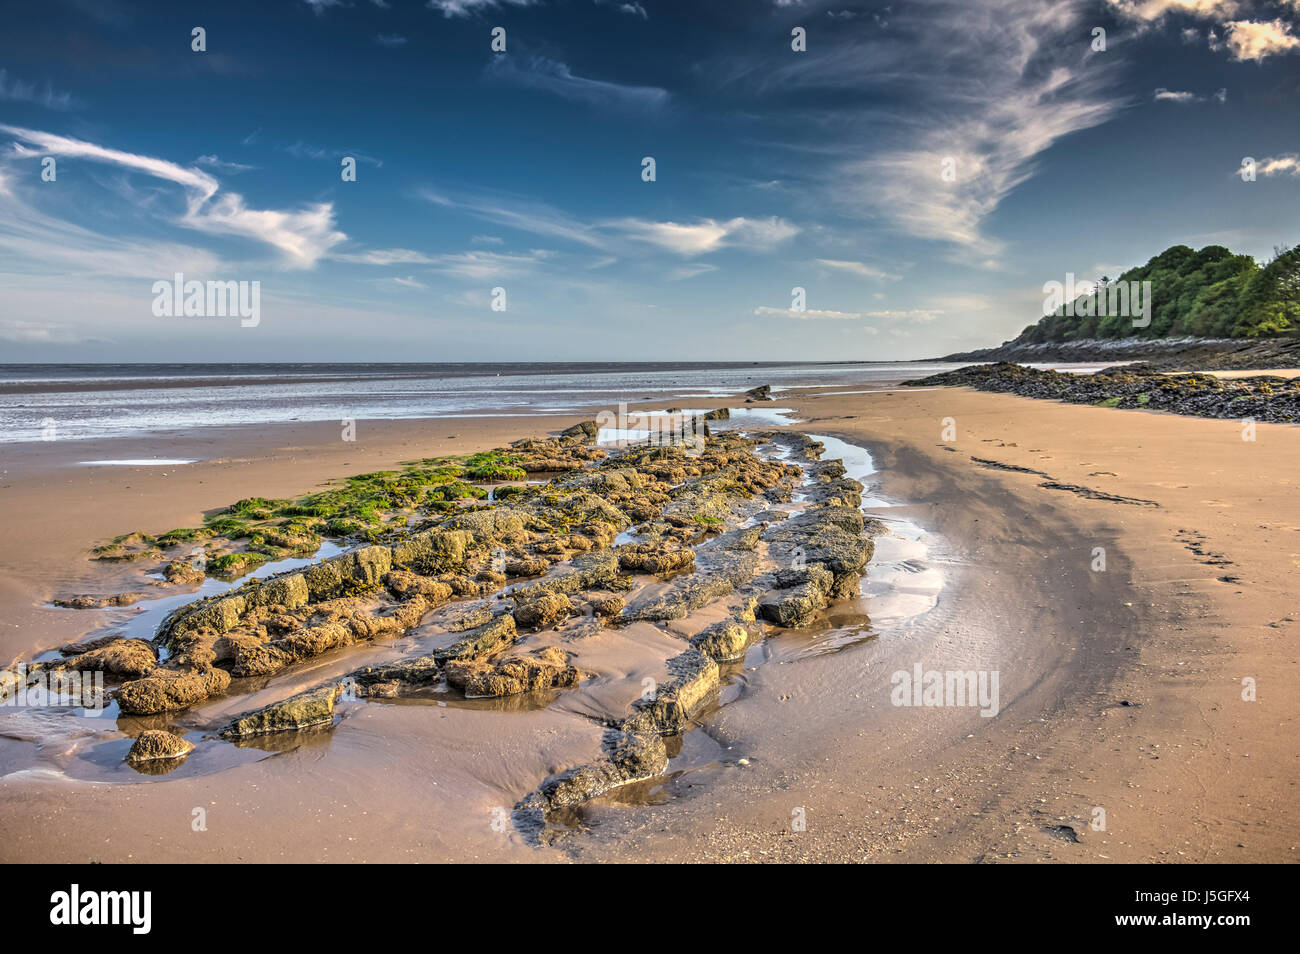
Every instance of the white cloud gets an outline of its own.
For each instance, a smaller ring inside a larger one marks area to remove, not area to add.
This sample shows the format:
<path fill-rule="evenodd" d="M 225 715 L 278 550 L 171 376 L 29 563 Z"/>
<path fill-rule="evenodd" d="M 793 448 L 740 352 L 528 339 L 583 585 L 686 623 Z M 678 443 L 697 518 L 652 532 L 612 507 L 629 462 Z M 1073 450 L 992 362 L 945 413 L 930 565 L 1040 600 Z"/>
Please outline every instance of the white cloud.
<path fill-rule="evenodd" d="M 621 3 L 618 9 L 622 12 L 648 20 L 648 14 L 645 8 L 639 2 Z"/>
<path fill-rule="evenodd" d="M 546 204 L 511 197 L 483 194 L 471 194 L 455 199 L 426 188 L 419 194 L 426 200 L 441 207 L 464 209 L 477 217 L 501 226 L 540 235 L 568 240 L 595 247 L 603 247 L 604 241 L 591 227 Z"/>
<path fill-rule="evenodd" d="M 392 280 L 399 285 L 410 288 L 427 290 L 428 286 L 410 276 L 404 277 L 394 277 Z"/>
<path fill-rule="evenodd" d="M 754 309 L 754 315 L 787 317 L 804 320 L 855 320 L 865 317 L 860 313 L 848 313 L 839 311 L 810 309 L 798 310 L 790 308 L 782 309 L 765 306 L 761 306 Z"/>
<path fill-rule="evenodd" d="M 887 128 L 897 138 L 868 159 L 843 163 L 833 183 L 837 196 L 847 194 L 870 216 L 882 218 L 910 236 L 954 243 L 966 254 L 993 265 L 1002 244 L 984 233 L 985 223 L 1007 196 L 1035 173 L 1035 159 L 1065 137 L 1107 121 L 1121 106 L 1106 83 L 1109 65 L 1105 59 L 1089 58 L 1089 46 L 1071 41 L 1085 25 L 1079 0 L 1048 4 L 1035 0 L 1000 0 L 977 4 L 947 1 L 897 15 L 892 32 L 908 32 L 916 37 L 910 60 L 885 64 L 921 96 L 906 123 L 891 122 Z M 840 81 L 847 88 L 860 88 L 862 65 L 893 54 L 855 49 L 857 63 L 844 61 Z M 805 77 L 804 82 L 830 82 L 824 73 Z M 942 176 L 951 168 L 951 182 Z"/>
<path fill-rule="evenodd" d="M 240 194 L 220 191 L 219 180 L 197 168 L 188 168 L 162 159 L 125 152 L 54 134 L 0 124 L 0 130 L 28 145 L 14 145 L 18 155 L 55 155 L 104 163 L 135 171 L 179 185 L 185 191 L 185 211 L 175 220 L 182 226 L 206 233 L 235 235 L 266 243 L 281 252 L 285 265 L 296 268 L 310 268 L 335 245 L 347 238 L 336 230 L 332 204 L 328 203 L 309 204 L 296 211 L 250 209 Z"/>
<path fill-rule="evenodd" d="M 1265 22 L 1234 21 L 1227 24 L 1227 45 L 1234 60 L 1260 62 L 1269 56 L 1289 53 L 1300 47 L 1300 39 L 1292 33 L 1290 24 L 1280 19 Z"/>
<path fill-rule="evenodd" d="M 408 42 L 407 37 L 394 34 L 380 34 L 375 37 L 375 43 L 386 48 L 398 48 L 404 45 Z"/>
<path fill-rule="evenodd" d="M 817 264 L 829 268 L 850 273 L 860 277 L 878 280 L 897 281 L 901 279 L 900 275 L 889 273 L 883 270 L 859 261 L 853 261 L 822 259 L 816 259 Z"/>
<path fill-rule="evenodd" d="M 426 6 L 430 9 L 442 13 L 446 18 L 457 17 L 468 17 L 475 14 L 503 6 L 531 6 L 536 0 L 428 0 Z"/>
<path fill-rule="evenodd" d="M 305 3 L 310 6 L 317 15 L 321 15 L 327 8 L 341 5 L 342 0 L 304 0 Z"/>
<path fill-rule="evenodd" d="M 1224 19 L 1235 14 L 1240 7 L 1238 0 L 1107 0 L 1117 14 L 1127 19 L 1147 24 L 1155 23 L 1170 14 L 1180 14 L 1208 19 Z"/>
<path fill-rule="evenodd" d="M 16 78 L 10 78 L 5 69 L 0 69 L 0 100 L 30 102 L 49 108 L 59 110 L 67 110 L 79 105 L 68 92 L 56 92 L 48 83 L 41 86 L 33 82 L 25 82 Z"/>
<path fill-rule="evenodd" d="M 661 222 L 630 218 L 611 221 L 607 226 L 633 239 L 651 244 L 676 254 L 690 257 L 713 252 L 725 247 L 739 247 L 753 249 L 766 249 L 789 239 L 800 231 L 797 227 L 779 218 L 755 219 L 738 217 L 725 221 L 704 219 L 694 223 Z"/>
<path fill-rule="evenodd" d="M 219 156 L 209 154 L 200 156 L 194 160 L 194 164 L 219 172 L 236 173 L 253 170 L 254 166 L 231 161 L 222 160 Z"/>
<path fill-rule="evenodd" d="M 597 106 L 627 109 L 653 110 L 665 105 L 670 97 L 666 90 L 658 87 L 625 85 L 575 75 L 567 64 L 541 56 L 521 58 L 513 56 L 497 56 L 490 62 L 486 72 L 489 77 L 501 82 L 542 90 L 568 99 Z"/>
<path fill-rule="evenodd" d="M 379 266 L 400 265 L 415 265 L 427 267 L 434 271 L 461 279 L 479 279 L 527 271 L 546 259 L 551 254 L 541 249 L 512 254 L 473 250 L 461 253 L 431 254 L 403 248 L 369 250 L 358 253 L 343 253 L 333 256 L 336 260 L 354 263 Z"/>
<path fill-rule="evenodd" d="M 1257 161 L 1256 166 L 1256 173 L 1267 177 L 1282 175 L 1300 176 L 1300 154 L 1286 154 Z M 1233 175 L 1238 175 L 1240 170 L 1236 170 Z"/>
<path fill-rule="evenodd" d="M 702 219 L 692 222 L 656 221 L 630 217 L 585 223 L 545 204 L 507 197 L 471 195 L 457 199 L 426 189 L 420 194 L 428 201 L 445 208 L 459 208 L 495 224 L 553 238 L 560 238 L 608 251 L 612 241 L 627 240 L 650 245 L 686 257 L 706 254 L 726 248 L 757 250 L 769 249 L 799 234 L 799 227 L 776 216 L 764 218 L 736 217 L 728 220 Z"/>
<path fill-rule="evenodd" d="M 1168 101 L 1183 104 L 1198 102 L 1203 99 L 1192 92 L 1170 90 L 1162 87 L 1156 89 L 1153 97 L 1155 101 Z"/>

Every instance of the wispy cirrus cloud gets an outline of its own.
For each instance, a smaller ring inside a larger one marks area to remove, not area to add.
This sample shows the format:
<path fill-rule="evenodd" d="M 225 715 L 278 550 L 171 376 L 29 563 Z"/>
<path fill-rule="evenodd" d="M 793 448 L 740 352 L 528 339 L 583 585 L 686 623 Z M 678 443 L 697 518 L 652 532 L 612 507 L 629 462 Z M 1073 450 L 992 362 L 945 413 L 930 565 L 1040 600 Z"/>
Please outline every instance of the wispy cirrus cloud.
<path fill-rule="evenodd" d="M 966 257 L 986 266 L 995 264 L 1003 244 L 985 231 L 987 220 L 1016 188 L 1035 174 L 1037 158 L 1070 135 L 1106 122 L 1123 105 L 1104 83 L 1110 65 L 1091 57 L 1089 45 L 1079 41 L 1087 7 L 1082 0 L 992 0 L 974 5 L 963 0 L 932 0 L 899 10 L 891 22 L 892 43 L 864 49 L 861 44 L 845 47 L 857 55 L 836 57 L 833 75 L 819 70 L 817 60 L 806 60 L 807 82 L 838 83 L 845 90 L 859 90 L 873 81 L 863 65 L 880 62 L 887 83 L 908 89 L 914 98 L 905 121 L 889 116 L 879 150 L 865 159 L 848 159 L 832 166 L 831 189 L 862 213 L 884 221 L 908 236 L 951 243 Z M 911 56 L 901 60 L 890 48 L 911 50 Z M 852 128 L 853 116 L 845 115 L 841 123 Z"/>
<path fill-rule="evenodd" d="M 313 203 L 293 211 L 250 208 L 239 193 L 221 191 L 219 180 L 199 168 L 183 166 L 164 159 L 136 154 L 50 133 L 0 124 L 0 131 L 15 138 L 14 153 L 21 156 L 51 155 L 97 162 L 140 173 L 180 186 L 184 193 L 184 210 L 174 221 L 181 226 L 205 233 L 239 236 L 269 245 L 280 253 L 283 265 L 293 268 L 310 268 L 334 246 L 347 238 L 336 227 L 332 203 Z"/>
<path fill-rule="evenodd" d="M 56 92 L 49 83 L 40 84 L 9 76 L 5 69 L 0 69 L 0 100 L 28 102 L 55 110 L 67 110 L 75 108 L 80 105 L 69 92 Z"/>
<path fill-rule="evenodd" d="M 499 8 L 512 6 L 524 7 L 533 5 L 538 0 L 427 0 L 426 5 L 428 9 L 442 13 L 444 17 L 467 17 Z"/>
<path fill-rule="evenodd" d="M 457 208 L 495 224 L 539 235 L 571 241 L 585 246 L 607 250 L 619 243 L 631 242 L 640 245 L 649 245 L 683 257 L 692 257 L 731 248 L 759 251 L 770 249 L 794 237 L 800 231 L 799 227 L 777 216 L 761 218 L 740 216 L 725 220 L 704 218 L 689 222 L 661 221 L 630 217 L 585 222 L 543 203 L 500 196 L 469 195 L 454 199 L 442 193 L 426 189 L 420 194 L 428 201 L 445 208 Z"/>
<path fill-rule="evenodd" d="M 477 280 L 521 273 L 531 270 L 551 255 L 547 250 L 535 249 L 520 253 L 499 253 L 480 250 L 472 250 L 459 253 L 429 254 L 409 249 L 396 248 L 371 250 L 363 252 L 333 255 L 336 260 L 379 266 L 402 265 L 424 266 L 437 273 L 468 280 Z"/>
<path fill-rule="evenodd" d="M 600 107 L 617 107 L 622 109 L 655 110 L 669 103 L 670 94 L 660 87 L 628 85 L 576 75 L 567 64 L 544 56 L 497 56 L 491 60 L 485 72 L 486 77 L 496 82 L 540 90 L 574 101 Z"/>
<path fill-rule="evenodd" d="M 1222 19 L 1235 15 L 1242 5 L 1236 0 L 1107 0 L 1108 5 L 1121 17 L 1144 24 L 1158 23 L 1173 13 L 1208 19 Z"/>
<path fill-rule="evenodd" d="M 887 272 L 874 266 L 858 261 L 837 260 L 829 259 L 817 259 L 816 264 L 826 268 L 851 274 L 864 278 L 876 280 L 893 281 L 901 280 L 902 276 Z"/>
<path fill-rule="evenodd" d="M 766 249 L 786 241 L 799 233 L 798 227 L 778 217 L 759 219 L 737 217 L 727 220 L 703 219 L 693 223 L 663 222 L 632 218 L 614 220 L 601 226 L 637 241 L 647 243 L 676 254 L 688 257 L 714 252 L 726 247 L 740 247 L 752 249 Z"/>

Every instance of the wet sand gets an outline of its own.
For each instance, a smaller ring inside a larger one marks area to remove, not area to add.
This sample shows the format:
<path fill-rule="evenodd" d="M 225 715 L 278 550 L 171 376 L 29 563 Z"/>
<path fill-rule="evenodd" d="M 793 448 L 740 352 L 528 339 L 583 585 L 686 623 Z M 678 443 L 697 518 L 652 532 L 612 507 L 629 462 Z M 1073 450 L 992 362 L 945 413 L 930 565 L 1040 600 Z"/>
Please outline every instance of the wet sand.
<path fill-rule="evenodd" d="M 562 704 L 495 712 L 487 729 L 476 706 L 413 702 L 362 705 L 334 728 L 284 752 L 227 748 L 230 767 L 195 764 L 155 779 L 93 783 L 18 769 L 0 784 L 0 857 L 9 861 L 564 861 L 569 860 L 1288 861 L 1300 836 L 1296 799 L 1294 606 L 1300 518 L 1291 483 L 1300 459 L 1294 428 L 1261 424 L 1248 444 L 1236 423 L 1065 405 L 962 390 L 890 391 L 872 386 L 849 395 L 827 387 L 779 397 L 803 419 L 798 429 L 867 446 L 878 467 L 868 489 L 893 505 L 872 510 L 889 521 L 908 520 L 926 532 L 884 544 L 861 604 L 832 608 L 841 617 L 898 605 L 901 585 L 873 600 L 872 579 L 901 576 L 915 543 L 944 578 L 936 607 L 831 652 L 825 627 L 779 636 L 755 647 L 700 730 L 686 734 L 670 781 L 631 786 L 583 812 L 586 827 L 554 848 L 532 847 L 496 823 L 498 810 L 549 773 L 590 755 L 596 736 Z M 4 476 L 5 546 L 0 551 L 1 656 L 13 659 L 75 639 L 121 610 L 76 612 L 40 608 L 56 593 L 115 591 L 84 550 L 116 533 L 195 525 L 203 512 L 245 496 L 300 494 L 324 480 L 425 456 L 478 450 L 573 423 L 569 417 L 359 422 L 357 444 L 343 443 L 336 423 L 213 431 L 196 438 L 40 445 L 10 456 Z M 894 707 L 889 674 L 917 663 L 928 669 L 997 669 L 1001 676 L 1001 712 L 989 720 L 972 709 Z M 983 466 L 971 457 L 1043 472 L 1057 481 L 1160 504 L 1124 504 L 1041 487 L 1046 477 Z M 69 467 L 67 461 L 155 456 L 207 459 L 178 467 Z M 364 661 L 355 654 L 294 669 L 292 681 L 305 686 Z M 646 632 L 629 672 L 652 672 L 662 654 Z M 1241 701 L 1243 676 L 1258 679 L 1259 702 Z M 402 651 L 385 644 L 358 651 L 377 660 Z M 1078 844 L 1045 830 L 1060 824 L 1078 831 Z M 956 441 L 941 440 L 943 417 L 956 419 Z M 76 750 L 85 740 L 48 738 L 45 745 Z M 1106 571 L 1090 569 L 1098 546 L 1106 548 Z M 1090 829 L 1097 807 L 1105 810 L 1105 831 Z M 206 831 L 192 830 L 198 808 L 206 813 Z M 232 713 L 253 703 L 230 699 Z"/>

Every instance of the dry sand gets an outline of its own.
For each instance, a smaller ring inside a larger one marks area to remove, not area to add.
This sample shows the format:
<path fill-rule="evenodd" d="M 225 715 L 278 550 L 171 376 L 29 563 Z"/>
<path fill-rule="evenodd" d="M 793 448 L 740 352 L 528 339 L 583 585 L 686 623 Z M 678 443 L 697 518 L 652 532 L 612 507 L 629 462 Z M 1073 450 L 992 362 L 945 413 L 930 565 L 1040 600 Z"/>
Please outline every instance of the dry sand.
<path fill-rule="evenodd" d="M 533 848 L 490 827 L 494 807 L 590 743 L 569 737 L 560 713 L 497 713 L 486 737 L 471 708 L 373 705 L 310 743 L 267 759 L 265 751 L 233 750 L 225 771 L 129 784 L 92 784 L 17 770 L 0 785 L 0 858 L 7 861 L 760 860 L 989 861 L 1292 861 L 1300 838 L 1296 793 L 1296 573 L 1300 558 L 1300 511 L 1291 482 L 1300 470 L 1297 430 L 1263 423 L 1246 443 L 1238 423 L 1066 405 L 953 389 L 887 392 L 873 387 L 868 394 L 812 389 L 780 402 L 800 409 L 803 430 L 865 444 L 879 467 L 877 491 L 929 532 L 930 556 L 947 577 L 938 606 L 902 629 L 835 653 L 807 653 L 797 634 L 770 639 L 735 678 L 729 702 L 686 737 L 687 768 L 664 785 L 633 787 L 587 813 L 594 830 L 568 838 L 560 848 Z M 40 608 L 55 593 L 112 591 L 84 553 L 89 545 L 126 530 L 195 525 L 203 512 L 244 496 L 300 494 L 323 480 L 422 456 L 480 449 L 573 422 L 565 419 L 361 422 L 358 444 L 344 444 L 334 424 L 204 432 L 202 438 L 33 447 L 9 456 L 3 482 L 5 546 L 0 547 L 0 655 L 11 659 L 73 639 L 96 625 L 89 614 Z M 889 673 L 915 663 L 934 669 L 998 668 L 1002 711 L 988 720 L 971 710 L 898 708 L 889 704 Z M 177 468 L 78 468 L 67 461 L 152 456 L 216 458 Z M 1057 481 L 1159 505 L 1125 504 L 1042 487 L 1045 476 L 989 468 L 972 457 L 1037 470 Z M 1258 680 L 1258 702 L 1242 701 L 1244 677 Z M 459 775 L 467 753 L 483 763 L 472 776 Z M 945 417 L 955 419 L 956 441 L 940 439 Z M 1096 546 L 1106 548 L 1106 571 L 1092 570 Z M 206 810 L 206 832 L 192 829 L 197 808 Z M 1077 844 L 1046 830 L 1071 825 Z M 1089 827 L 1102 808 L 1106 830 Z M 293 674 L 308 685 L 315 668 Z"/>

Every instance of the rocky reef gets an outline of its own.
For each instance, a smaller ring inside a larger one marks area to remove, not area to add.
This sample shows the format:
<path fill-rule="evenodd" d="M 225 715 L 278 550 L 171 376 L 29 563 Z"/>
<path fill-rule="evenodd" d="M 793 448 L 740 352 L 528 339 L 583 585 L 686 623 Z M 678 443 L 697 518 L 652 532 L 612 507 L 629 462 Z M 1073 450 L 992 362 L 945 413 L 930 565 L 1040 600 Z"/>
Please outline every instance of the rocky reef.
<path fill-rule="evenodd" d="M 855 595 L 874 546 L 860 508 L 862 489 L 816 440 L 786 431 L 713 433 L 700 445 L 660 443 L 605 449 L 593 446 L 595 427 L 579 424 L 554 438 L 530 439 L 470 459 L 415 462 L 405 470 L 351 478 L 343 487 L 388 488 L 382 515 L 347 551 L 186 603 L 165 619 L 152 642 L 110 637 L 63 649 L 64 661 L 42 665 L 103 670 L 124 716 L 157 718 L 192 708 L 215 696 L 235 697 L 264 688 L 270 677 L 331 652 L 421 631 L 438 644 L 406 658 L 361 668 L 226 721 L 215 734 L 230 743 L 257 745 L 261 736 L 330 730 L 343 706 L 362 701 L 455 692 L 468 700 L 573 691 L 594 675 L 581 665 L 585 639 L 635 624 L 653 626 L 682 646 L 663 661 L 665 676 L 621 713 L 599 720 L 601 757 L 547 777 L 515 807 L 515 823 L 530 837 L 549 840 L 553 818 L 628 782 L 655 777 L 666 769 L 670 739 L 688 730 L 716 704 L 725 673 L 769 627 L 806 627 L 835 600 Z M 293 548 L 307 534 L 328 531 L 312 520 L 350 521 L 360 512 L 355 501 L 329 497 L 342 511 L 310 520 L 304 515 L 332 491 L 292 500 L 245 499 L 219 519 L 246 523 L 237 530 Z M 152 728 L 138 736 L 131 762 L 175 765 L 194 746 L 178 736 Z M 175 531 L 159 536 L 129 534 L 111 545 L 167 568 L 175 565 L 161 540 L 188 536 Z M 474 475 L 506 480 L 541 471 L 552 475 L 548 481 L 498 487 L 492 495 L 446 489 Z"/>
<path fill-rule="evenodd" d="M 978 365 L 904 382 L 908 386 L 969 386 L 978 390 L 1016 394 L 1022 396 L 1109 407 L 1157 410 L 1193 416 L 1281 423 L 1300 422 L 1300 380 L 1265 375 L 1228 379 L 1201 372 L 1175 374 L 1163 373 L 1143 364 L 1106 369 L 1094 374 L 1074 374 L 1038 369 L 1007 362 Z"/>

